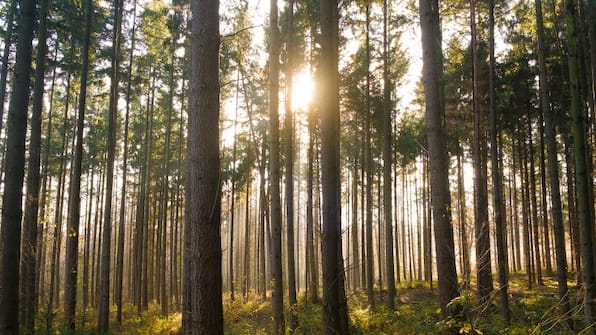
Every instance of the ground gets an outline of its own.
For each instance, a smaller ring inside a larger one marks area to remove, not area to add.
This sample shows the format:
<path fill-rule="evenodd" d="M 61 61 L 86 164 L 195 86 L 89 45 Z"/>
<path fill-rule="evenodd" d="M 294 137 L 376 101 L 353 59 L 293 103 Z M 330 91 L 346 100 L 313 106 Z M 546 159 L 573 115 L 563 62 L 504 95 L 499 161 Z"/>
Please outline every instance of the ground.
<path fill-rule="evenodd" d="M 395 312 L 390 311 L 382 304 L 378 303 L 374 311 L 368 307 L 366 295 L 360 291 L 348 294 L 348 301 L 352 334 L 395 334 L 399 335 L 416 334 L 437 334 L 449 326 L 456 329 L 458 334 L 554 334 L 558 335 L 577 334 L 584 330 L 581 290 L 570 282 L 570 298 L 573 308 L 570 318 L 573 329 L 559 316 L 556 306 L 557 301 L 556 284 L 553 278 L 546 277 L 544 286 L 527 289 L 524 277 L 514 275 L 510 282 L 510 301 L 512 321 L 508 326 L 500 316 L 496 292 L 492 304 L 481 306 L 476 305 L 474 290 L 464 290 L 461 298 L 454 302 L 461 313 L 449 319 L 442 320 L 437 300 L 437 288 L 431 290 L 427 283 L 402 283 L 398 289 L 398 299 Z M 270 301 L 262 301 L 260 297 L 250 296 L 245 300 L 241 297 L 232 302 L 227 295 L 224 299 L 225 335 L 267 334 L 272 317 Z M 159 305 L 152 305 L 149 310 L 139 315 L 133 306 L 127 305 L 124 311 L 123 326 L 112 325 L 111 334 L 157 335 L 178 334 L 181 322 L 181 316 L 178 312 L 162 318 Z M 294 334 L 320 334 L 322 322 L 320 306 L 311 303 L 301 296 L 297 310 L 299 325 Z M 95 311 L 91 309 L 78 312 L 78 334 L 93 334 Z M 39 321 L 39 333 L 46 333 L 46 315 L 42 312 Z M 61 316 L 57 314 L 54 328 L 58 328 Z M 377 292 L 376 302 L 382 301 L 381 292 Z M 66 334 L 58 330 L 54 330 L 51 334 Z"/>

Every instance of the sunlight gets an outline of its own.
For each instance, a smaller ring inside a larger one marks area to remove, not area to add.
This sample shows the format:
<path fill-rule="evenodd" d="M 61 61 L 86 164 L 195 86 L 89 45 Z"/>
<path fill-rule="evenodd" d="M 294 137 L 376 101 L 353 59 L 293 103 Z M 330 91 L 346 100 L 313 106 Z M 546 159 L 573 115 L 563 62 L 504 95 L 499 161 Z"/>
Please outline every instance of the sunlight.
<path fill-rule="evenodd" d="M 306 111 L 312 102 L 313 95 L 315 83 L 307 66 L 296 72 L 293 77 L 292 98 L 293 98 L 292 105 L 292 110 L 296 111 L 299 110 Z"/>

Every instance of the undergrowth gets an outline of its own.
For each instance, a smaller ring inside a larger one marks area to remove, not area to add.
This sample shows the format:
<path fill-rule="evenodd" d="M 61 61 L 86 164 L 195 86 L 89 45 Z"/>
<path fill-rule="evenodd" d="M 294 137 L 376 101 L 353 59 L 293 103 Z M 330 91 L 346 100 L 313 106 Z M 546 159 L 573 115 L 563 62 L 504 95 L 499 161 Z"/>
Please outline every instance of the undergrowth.
<path fill-rule="evenodd" d="M 399 287 L 394 312 L 385 307 L 383 292 L 375 291 L 375 308 L 369 306 L 366 294 L 360 290 L 347 294 L 351 334 L 358 335 L 458 334 L 491 335 L 539 335 L 543 334 L 564 335 L 589 333 L 583 322 L 582 297 L 581 289 L 571 286 L 570 293 L 571 313 L 564 318 L 560 316 L 557 307 L 556 281 L 545 277 L 545 285 L 527 289 L 524 277 L 512 277 L 509 288 L 511 316 L 511 323 L 507 325 L 500 315 L 496 290 L 491 301 L 483 305 L 479 304 L 473 290 L 462 290 L 461 296 L 452 302 L 449 317 L 443 318 L 438 303 L 438 292 L 429 288 L 427 283 L 409 282 Z M 224 331 L 226 335 L 268 334 L 272 319 L 271 302 L 253 294 L 245 298 L 240 297 L 233 301 L 224 296 Z M 115 325 L 116 309 L 112 306 L 110 334 L 143 335 L 172 335 L 180 333 L 181 313 L 174 313 L 162 317 L 159 305 L 151 304 L 148 310 L 139 314 L 133 305 L 124 305 L 122 325 Z M 77 314 L 77 331 L 73 333 L 61 328 L 63 317 L 60 313 L 48 313 L 42 308 L 39 314 L 36 333 L 58 335 L 66 334 L 79 335 L 95 334 L 96 311 L 91 308 L 79 310 Z M 295 310 L 299 325 L 294 335 L 322 334 L 321 304 L 314 304 L 301 297 Z"/>

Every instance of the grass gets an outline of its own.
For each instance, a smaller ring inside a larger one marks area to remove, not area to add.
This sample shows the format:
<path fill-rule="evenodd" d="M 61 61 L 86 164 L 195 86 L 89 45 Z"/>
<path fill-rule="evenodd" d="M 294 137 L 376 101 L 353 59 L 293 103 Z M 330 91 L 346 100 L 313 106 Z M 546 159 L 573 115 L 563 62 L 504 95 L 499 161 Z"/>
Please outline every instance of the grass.
<path fill-rule="evenodd" d="M 565 318 L 560 317 L 556 307 L 558 302 L 556 282 L 551 278 L 545 278 L 545 285 L 527 289 L 525 277 L 513 275 L 510 281 L 509 291 L 510 295 L 511 322 L 508 326 L 500 316 L 496 291 L 489 304 L 479 305 L 472 290 L 462 290 L 462 297 L 456 302 L 462 305 L 462 313 L 457 320 L 442 320 L 438 300 L 438 292 L 429 288 L 427 283 L 411 282 L 399 287 L 395 310 L 391 311 L 384 306 L 381 292 L 376 291 L 375 296 L 376 306 L 373 310 L 368 304 L 366 294 L 360 290 L 348 294 L 351 333 L 357 335 L 373 334 L 378 335 L 439 334 L 449 325 L 453 326 L 459 334 L 488 334 L 535 335 L 546 334 L 561 335 L 590 333 L 583 323 L 582 296 L 581 289 L 570 286 L 571 313 Z M 224 297 L 224 327 L 226 335 L 268 334 L 272 316 L 270 300 L 263 301 L 259 296 L 251 295 L 245 300 L 241 297 L 232 302 L 228 297 Z M 160 305 L 152 304 L 146 312 L 138 314 L 134 306 L 126 305 L 123 312 L 123 324 L 119 326 L 115 324 L 115 306 L 112 312 L 112 321 L 110 334 L 151 335 L 167 335 L 180 333 L 181 313 L 175 313 L 165 316 L 160 315 Z M 299 325 L 293 334 L 321 334 L 322 318 L 320 305 L 309 303 L 303 296 L 296 307 Z M 95 310 L 88 309 L 77 312 L 77 334 L 94 334 Z M 61 314 L 54 315 L 52 334 L 70 334 L 59 327 L 62 323 Z M 46 322 L 45 313 L 41 310 L 38 322 L 38 333 L 47 334 L 45 327 Z"/>

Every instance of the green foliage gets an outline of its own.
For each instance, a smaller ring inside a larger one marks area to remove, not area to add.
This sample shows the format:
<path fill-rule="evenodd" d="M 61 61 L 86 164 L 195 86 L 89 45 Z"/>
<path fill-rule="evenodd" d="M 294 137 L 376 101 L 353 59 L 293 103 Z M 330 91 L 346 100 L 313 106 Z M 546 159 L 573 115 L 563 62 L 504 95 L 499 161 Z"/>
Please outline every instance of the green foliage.
<path fill-rule="evenodd" d="M 446 332 L 456 331 L 460 334 L 476 334 L 481 335 L 484 333 L 478 329 L 471 323 L 469 315 L 470 315 L 470 302 L 466 296 L 459 296 L 450 301 L 447 305 L 447 309 L 448 315 L 446 319 L 440 321 L 438 324 L 442 331 Z"/>

